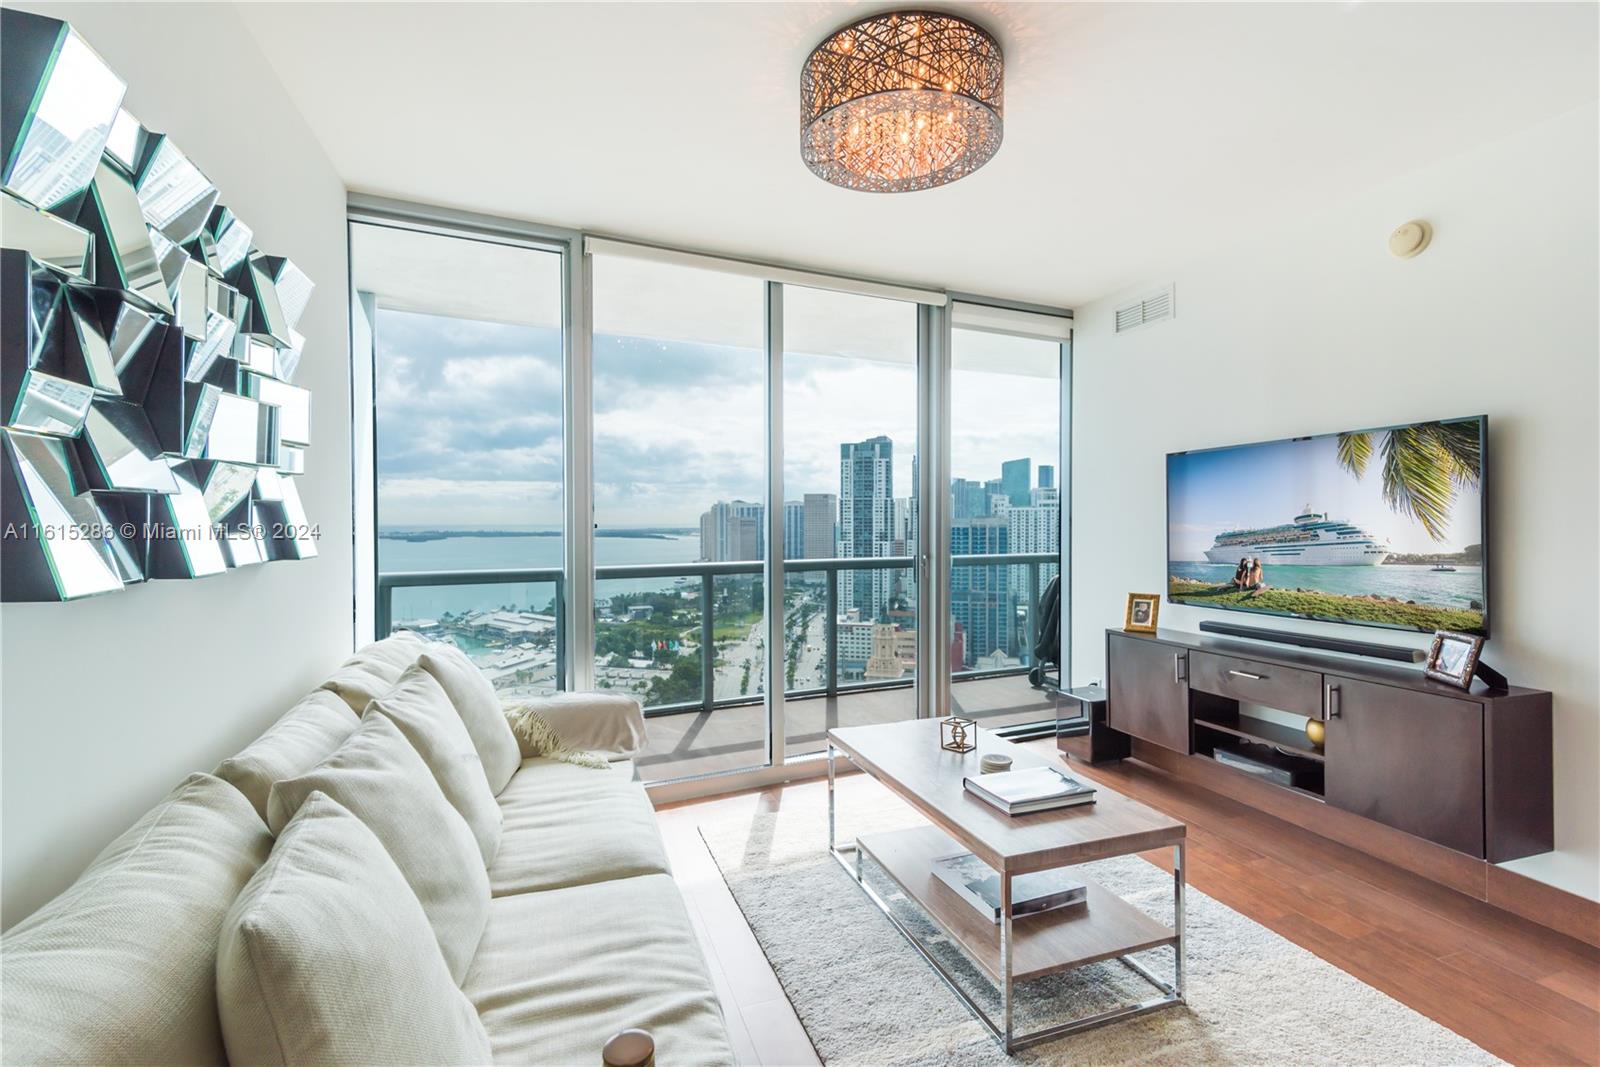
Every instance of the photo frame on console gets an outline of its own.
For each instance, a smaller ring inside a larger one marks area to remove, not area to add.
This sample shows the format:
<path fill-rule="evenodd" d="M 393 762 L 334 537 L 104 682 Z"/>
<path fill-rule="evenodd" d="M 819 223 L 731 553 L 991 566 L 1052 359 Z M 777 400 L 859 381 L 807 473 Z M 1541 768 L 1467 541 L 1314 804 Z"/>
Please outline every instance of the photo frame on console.
<path fill-rule="evenodd" d="M 1481 651 L 1485 640 L 1482 636 L 1446 631 L 1436 631 L 1425 662 L 1424 673 L 1428 678 L 1469 690 L 1478 668 Z"/>
<path fill-rule="evenodd" d="M 1132 633 L 1156 634 L 1157 624 L 1160 600 L 1160 594 L 1144 593 L 1130 593 L 1127 598 L 1124 631 Z"/>

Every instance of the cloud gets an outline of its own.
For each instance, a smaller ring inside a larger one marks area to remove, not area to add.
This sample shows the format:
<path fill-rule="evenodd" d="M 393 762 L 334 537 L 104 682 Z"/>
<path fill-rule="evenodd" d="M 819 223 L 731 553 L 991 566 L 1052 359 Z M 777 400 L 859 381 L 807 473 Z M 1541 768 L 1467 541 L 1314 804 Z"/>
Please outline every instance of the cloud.
<path fill-rule="evenodd" d="M 376 329 L 377 448 L 381 522 L 386 525 L 553 525 L 561 523 L 562 443 L 562 349 L 559 331 L 380 309 Z M 763 498 L 766 470 L 765 357 L 757 348 L 600 335 L 594 345 L 594 460 L 596 521 L 602 525 L 692 525 L 715 500 Z M 895 495 L 911 495 L 911 460 L 916 448 L 916 369 L 911 363 L 792 353 L 786 356 L 783 390 L 785 499 L 839 491 L 839 445 L 884 434 L 895 444 Z M 1055 463 L 1059 433 L 1054 385 L 1009 374 L 958 372 L 953 384 L 953 475 L 978 479 L 998 477 L 1000 461 L 1027 455 L 1036 463 Z"/>

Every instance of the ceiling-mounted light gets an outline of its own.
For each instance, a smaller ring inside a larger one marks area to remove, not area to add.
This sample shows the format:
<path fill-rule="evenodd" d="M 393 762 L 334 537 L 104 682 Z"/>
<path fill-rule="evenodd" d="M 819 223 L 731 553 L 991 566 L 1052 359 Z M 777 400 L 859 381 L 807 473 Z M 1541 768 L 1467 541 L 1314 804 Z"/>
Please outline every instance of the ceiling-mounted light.
<path fill-rule="evenodd" d="M 802 157 L 810 170 L 831 184 L 864 191 L 899 192 L 932 188 L 960 179 L 985 164 L 998 151 L 1002 135 L 1003 57 L 995 37 L 969 21 L 939 12 L 908 11 L 880 14 L 854 23 L 827 37 L 807 58 L 801 75 Z"/>

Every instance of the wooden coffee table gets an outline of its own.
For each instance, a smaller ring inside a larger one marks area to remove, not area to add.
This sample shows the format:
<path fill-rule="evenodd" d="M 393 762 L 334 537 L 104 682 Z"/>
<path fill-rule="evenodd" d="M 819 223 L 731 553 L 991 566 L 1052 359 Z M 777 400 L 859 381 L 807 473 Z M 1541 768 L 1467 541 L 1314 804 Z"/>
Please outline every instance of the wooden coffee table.
<path fill-rule="evenodd" d="M 1184 1002 L 1184 824 L 1097 783 L 1096 803 L 1011 817 L 965 791 L 963 777 L 977 774 L 981 754 L 999 751 L 1012 757 L 1014 770 L 1055 762 L 980 729 L 975 752 L 960 754 L 939 748 L 938 719 L 831 729 L 828 734 L 828 849 L 1009 1053 L 1020 1047 Z M 1167 927 L 1088 878 L 1074 875 L 1088 887 L 1088 903 L 1012 920 L 1012 879 L 1018 875 L 1171 846 L 1174 850 L 1174 927 Z M 1019 1035 L 1013 1031 L 1014 984 L 1105 960 L 1118 960 L 1156 988 L 1158 996 Z M 835 775 L 840 754 L 924 815 L 932 826 L 862 836 L 852 844 L 836 844 Z M 992 1020 L 862 876 L 861 855 L 869 855 L 998 989 L 1002 1018 Z M 1002 916 L 999 924 L 988 921 L 932 873 L 931 860 L 965 850 L 972 852 L 1000 874 Z M 1174 949 L 1174 975 L 1169 984 L 1130 956 L 1135 953 L 1169 945 Z"/>

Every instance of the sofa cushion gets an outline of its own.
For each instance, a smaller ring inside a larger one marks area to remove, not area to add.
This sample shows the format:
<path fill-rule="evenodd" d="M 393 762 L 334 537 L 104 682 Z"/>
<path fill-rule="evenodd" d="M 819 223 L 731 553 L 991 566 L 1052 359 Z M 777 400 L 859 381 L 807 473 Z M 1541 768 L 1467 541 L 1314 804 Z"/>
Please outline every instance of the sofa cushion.
<path fill-rule="evenodd" d="M 563 887 L 669 871 L 654 811 L 643 788 L 624 767 L 599 770 L 541 758 L 527 759 L 498 800 L 505 819 L 500 853 L 489 869 L 491 893 L 497 896 Z"/>
<path fill-rule="evenodd" d="M 453 977 L 462 980 L 485 925 L 488 900 L 487 878 L 481 855 L 465 822 L 447 801 L 429 769 L 392 721 L 382 715 L 369 715 L 343 745 L 311 772 L 275 783 L 269 797 L 269 827 L 279 834 L 314 790 L 323 792 L 371 828 L 412 888 L 428 918 Z"/>
<path fill-rule="evenodd" d="M 263 822 L 267 820 L 267 800 L 273 783 L 313 768 L 335 750 L 357 727 L 359 719 L 336 693 L 318 690 L 300 701 L 240 753 L 222 762 L 213 773 L 237 788 L 257 810 Z"/>
<path fill-rule="evenodd" d="M 232 786 L 211 775 L 193 774 L 107 847 L 70 888 L 0 937 L 0 1032 L 6 1063 L 225 1064 L 215 989 L 217 942 L 224 918 L 238 894 L 267 857 L 273 840 L 249 802 Z"/>
<path fill-rule="evenodd" d="M 598 1062 L 604 1041 L 622 1029 L 640 1026 L 655 1037 L 657 1064 L 731 1064 L 733 1060 L 726 1029 L 698 944 L 677 886 L 669 876 L 659 874 L 494 899 L 486 932 L 464 987 L 485 1025 L 497 1063 L 577 1064 Z"/>
<path fill-rule="evenodd" d="M 506 721 L 500 700 L 491 683 L 463 652 L 451 645 L 434 642 L 419 660 L 419 665 L 435 677 L 444 690 L 466 727 L 480 758 L 492 793 L 498 794 L 518 769 L 521 759 L 518 743 Z"/>
<path fill-rule="evenodd" d="M 492 861 L 501 843 L 501 814 L 487 780 L 481 760 L 466 727 L 434 675 L 413 664 L 402 673 L 395 686 L 370 704 L 363 717 L 379 714 L 390 719 L 423 758 L 448 801 L 464 819 L 472 833 L 485 865 Z"/>
<path fill-rule="evenodd" d="M 398 631 L 388 637 L 363 647 L 350 656 L 320 687 L 341 696 L 357 717 L 362 714 L 371 700 L 381 695 L 393 686 L 405 669 L 415 663 L 427 648 L 427 641 L 410 631 Z"/>
<path fill-rule="evenodd" d="M 363 822 L 323 793 L 314 791 L 283 830 L 267 862 L 247 885 L 226 917 L 218 951 L 216 980 L 222 1030 L 231 1064 L 483 1064 L 490 1059 L 487 1035 L 472 1005 L 457 987 L 442 956 L 420 904 L 383 845 Z"/>

